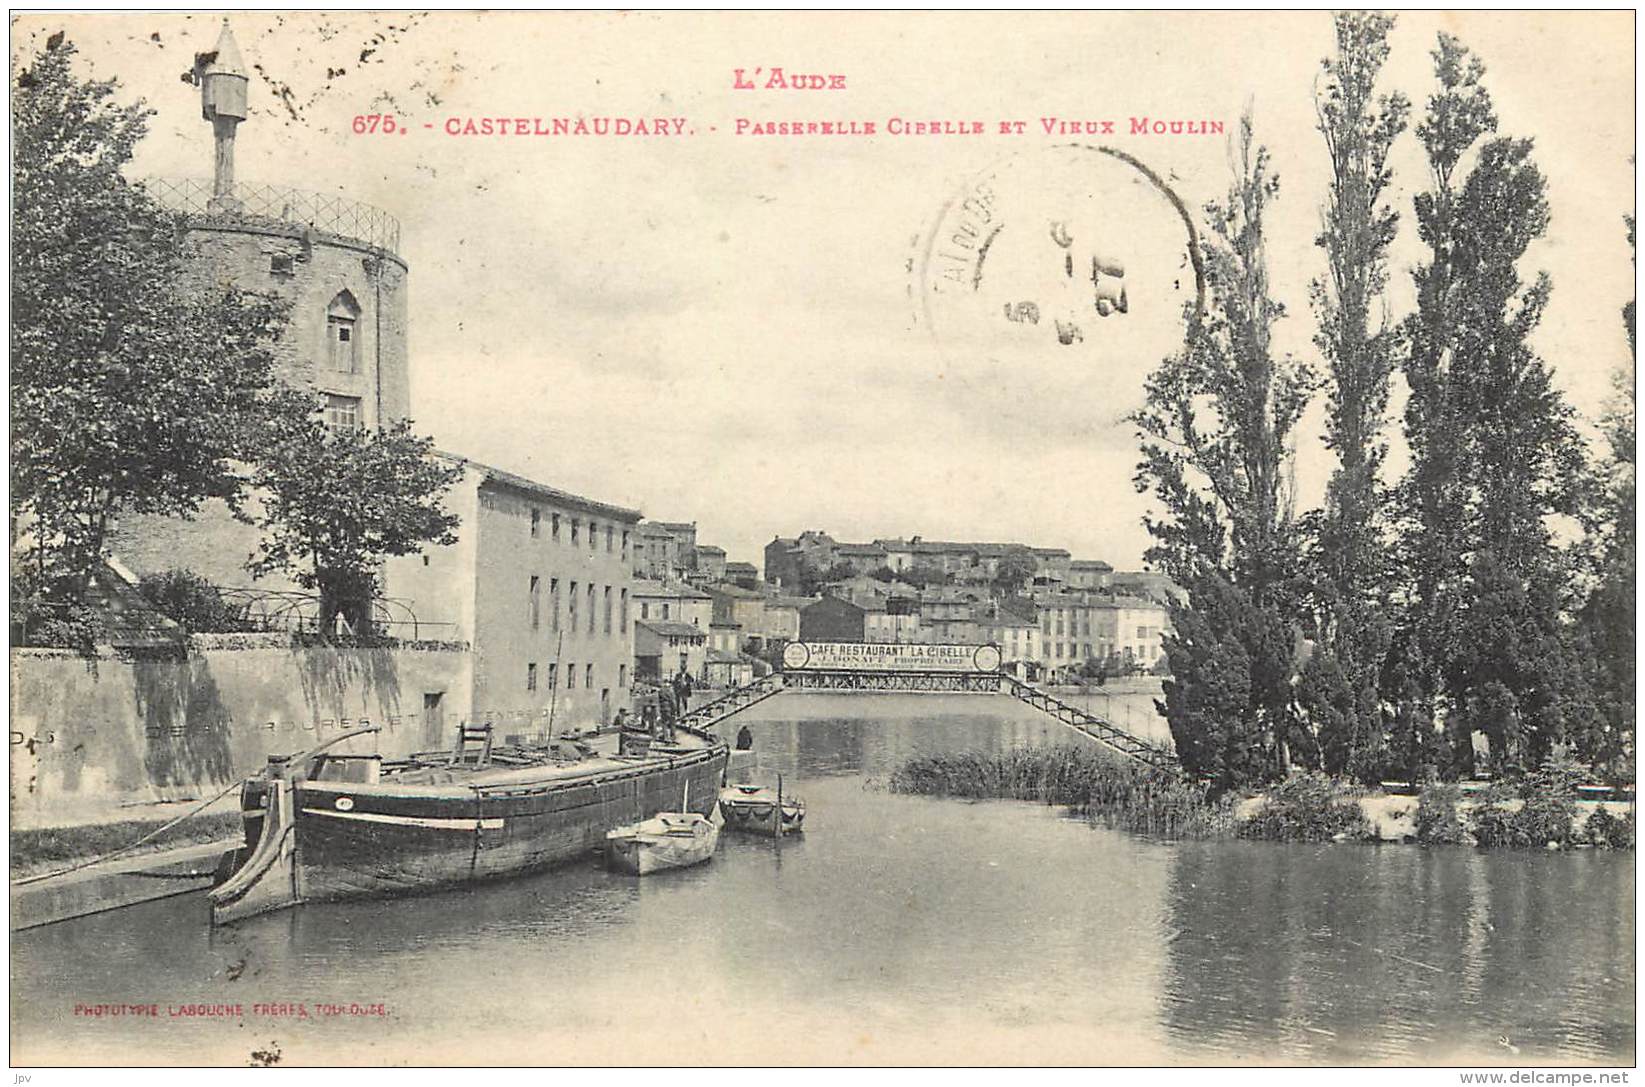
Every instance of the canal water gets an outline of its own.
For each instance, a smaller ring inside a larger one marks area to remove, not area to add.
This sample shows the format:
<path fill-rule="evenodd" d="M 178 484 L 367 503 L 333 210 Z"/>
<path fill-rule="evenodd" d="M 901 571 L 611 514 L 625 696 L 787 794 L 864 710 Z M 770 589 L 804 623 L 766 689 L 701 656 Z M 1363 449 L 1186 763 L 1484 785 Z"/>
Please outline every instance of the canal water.
<path fill-rule="evenodd" d="M 13 935 L 12 1063 L 245 1063 L 258 1051 L 288 1064 L 1053 1063 L 1632 1063 L 1634 1059 L 1634 855 L 1230 842 L 1173 844 L 1140 840 L 1031 803 L 892 796 L 876 784 L 913 753 L 1088 741 L 1010 701 L 983 697 L 790 694 L 746 712 L 762 767 L 779 770 L 808 805 L 807 834 L 780 843 L 725 834 L 710 865 L 636 880 L 588 863 L 494 885 L 399 900 L 314 905 L 211 932 L 203 898 L 194 894 Z M 75 1004 L 158 1004 L 158 1018 L 75 1016 Z M 240 1006 L 241 1015 L 192 1017 L 176 1013 L 191 1005 Z"/>

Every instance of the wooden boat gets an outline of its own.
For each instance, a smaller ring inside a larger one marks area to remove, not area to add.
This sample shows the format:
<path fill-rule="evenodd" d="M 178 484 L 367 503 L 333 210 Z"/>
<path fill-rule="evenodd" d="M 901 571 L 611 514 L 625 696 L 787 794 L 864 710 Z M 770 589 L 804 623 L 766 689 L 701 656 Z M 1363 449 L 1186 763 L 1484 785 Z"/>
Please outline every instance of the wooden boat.
<path fill-rule="evenodd" d="M 509 876 L 554 865 L 604 847 L 606 834 L 617 825 L 642 821 L 678 805 L 683 794 L 700 797 L 698 814 L 710 814 L 728 760 L 727 744 L 708 733 L 678 727 L 669 743 L 651 743 L 643 753 L 619 750 L 617 734 L 531 745 L 492 748 L 489 725 L 462 729 L 456 749 L 388 762 L 376 756 L 331 756 L 322 749 L 374 729 L 353 730 L 299 756 L 271 757 L 267 769 L 241 787 L 247 846 L 225 859 L 226 879 L 209 892 L 212 922 L 223 923 L 308 902 L 397 894 Z"/>
<path fill-rule="evenodd" d="M 639 876 L 662 870 L 687 867 L 702 863 L 711 858 L 717 845 L 720 827 L 712 818 L 693 812 L 659 814 L 650 819 L 609 831 L 606 836 L 607 862 L 614 868 Z"/>
<path fill-rule="evenodd" d="M 783 793 L 781 784 L 774 788 L 755 784 L 734 784 L 722 790 L 718 799 L 727 829 L 777 837 L 802 831 L 805 812 L 804 800 Z"/>

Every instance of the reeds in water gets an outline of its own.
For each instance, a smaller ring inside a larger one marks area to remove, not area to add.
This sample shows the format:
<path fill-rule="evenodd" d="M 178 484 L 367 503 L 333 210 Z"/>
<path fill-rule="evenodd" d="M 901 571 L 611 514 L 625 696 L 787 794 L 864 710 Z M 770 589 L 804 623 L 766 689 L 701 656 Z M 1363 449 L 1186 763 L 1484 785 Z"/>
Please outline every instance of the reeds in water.
<path fill-rule="evenodd" d="M 1091 748 L 1068 746 L 1032 746 L 991 754 L 970 752 L 912 757 L 891 775 L 886 785 L 893 792 L 921 795 L 1029 800 L 1065 806 L 1112 827 L 1161 838 L 1196 838 L 1228 833 L 1232 827 L 1232 808 L 1226 801 L 1211 801 L 1203 784 L 1184 782 L 1175 776 Z"/>

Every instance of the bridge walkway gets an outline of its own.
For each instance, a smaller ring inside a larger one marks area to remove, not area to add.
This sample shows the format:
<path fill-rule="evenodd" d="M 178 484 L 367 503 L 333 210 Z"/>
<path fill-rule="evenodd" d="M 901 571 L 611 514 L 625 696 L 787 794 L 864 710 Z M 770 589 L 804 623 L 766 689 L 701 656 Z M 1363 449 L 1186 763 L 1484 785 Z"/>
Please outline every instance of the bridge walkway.
<path fill-rule="evenodd" d="M 1125 756 L 1154 769 L 1182 776 L 1184 772 L 1176 756 L 1168 751 L 1121 729 L 1105 719 L 1067 703 L 1012 676 L 1001 674 L 1002 691 L 1081 732 Z"/>
<path fill-rule="evenodd" d="M 704 731 L 712 729 L 726 719 L 781 692 L 784 688 L 781 673 L 773 673 L 748 684 L 734 689 L 715 699 L 690 709 L 679 717 L 676 723 L 691 728 Z"/>

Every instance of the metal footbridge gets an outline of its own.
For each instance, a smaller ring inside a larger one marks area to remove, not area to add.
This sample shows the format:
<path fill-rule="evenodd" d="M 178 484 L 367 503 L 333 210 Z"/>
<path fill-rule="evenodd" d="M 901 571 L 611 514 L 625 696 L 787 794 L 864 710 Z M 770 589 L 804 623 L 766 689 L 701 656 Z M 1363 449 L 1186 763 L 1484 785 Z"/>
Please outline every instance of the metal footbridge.
<path fill-rule="evenodd" d="M 681 716 L 679 723 L 695 729 L 710 730 L 744 710 L 788 690 L 856 691 L 894 693 L 942 692 L 1007 695 L 1046 714 L 1122 756 L 1156 770 L 1180 776 L 1184 773 L 1175 754 L 1126 731 L 1102 717 L 1070 704 L 1007 673 L 977 668 L 936 669 L 889 667 L 799 667 L 773 673 L 694 708 Z"/>

